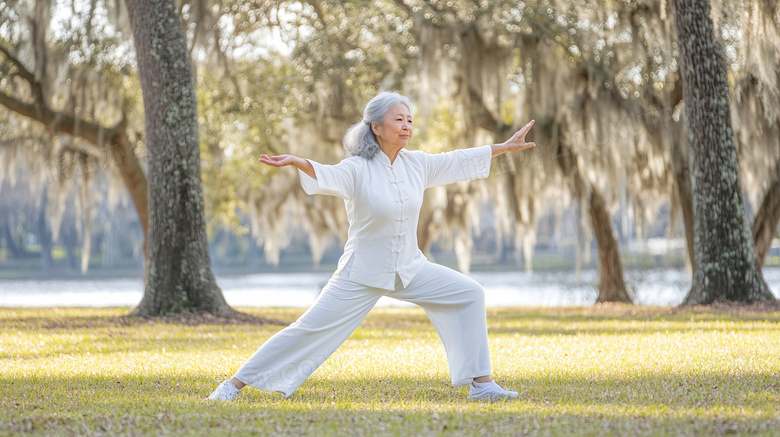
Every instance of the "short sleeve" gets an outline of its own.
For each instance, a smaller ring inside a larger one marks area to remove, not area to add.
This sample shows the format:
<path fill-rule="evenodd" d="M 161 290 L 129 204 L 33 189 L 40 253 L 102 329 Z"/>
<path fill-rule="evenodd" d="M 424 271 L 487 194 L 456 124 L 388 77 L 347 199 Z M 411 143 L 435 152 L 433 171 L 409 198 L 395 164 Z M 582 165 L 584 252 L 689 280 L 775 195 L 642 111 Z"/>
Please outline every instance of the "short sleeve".
<path fill-rule="evenodd" d="M 311 177 L 303 171 L 298 169 L 302 187 L 306 193 L 310 195 L 319 194 L 330 195 L 340 197 L 346 200 L 350 198 L 354 192 L 355 172 L 355 168 L 353 164 L 345 160 L 335 165 L 324 165 L 312 160 L 307 160 L 312 164 L 317 179 Z"/>
<path fill-rule="evenodd" d="M 426 188 L 452 183 L 457 181 L 486 178 L 489 174 L 492 157 L 492 148 L 489 144 L 485 146 L 470 148 L 435 154 L 425 154 L 426 172 Z"/>

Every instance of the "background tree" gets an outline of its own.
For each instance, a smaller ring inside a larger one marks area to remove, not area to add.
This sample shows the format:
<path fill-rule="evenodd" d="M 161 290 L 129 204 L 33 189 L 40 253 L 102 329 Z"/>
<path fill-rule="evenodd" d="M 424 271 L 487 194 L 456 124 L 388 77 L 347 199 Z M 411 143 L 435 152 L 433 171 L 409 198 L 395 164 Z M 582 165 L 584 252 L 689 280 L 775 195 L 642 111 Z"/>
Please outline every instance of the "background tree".
<path fill-rule="evenodd" d="M 759 266 L 763 266 L 780 221 L 780 124 L 780 15 L 777 4 L 770 2 L 755 2 L 724 16 L 728 18 L 735 16 L 740 19 L 736 25 L 729 22 L 721 23 L 720 27 L 728 30 L 723 32 L 725 42 L 730 49 L 727 61 L 738 68 L 732 68 L 733 88 L 731 103 L 733 126 L 735 130 L 743 185 L 749 201 L 755 212 L 752 229 Z M 733 30 L 740 29 L 741 34 Z"/>
<path fill-rule="evenodd" d="M 568 12 L 564 6 L 547 2 L 533 2 L 520 9 L 510 2 L 497 2 L 486 5 L 467 2 L 430 5 L 418 4 L 410 5 L 397 1 L 414 20 L 423 65 L 434 64 L 437 68 L 428 67 L 423 71 L 450 72 L 452 82 L 457 83 L 457 100 L 463 104 L 468 133 L 483 131 L 489 133 L 489 142 L 501 141 L 528 117 L 537 119 L 535 138 L 544 145 L 538 151 L 515 154 L 496 164 L 501 168 L 491 182 L 497 195 L 491 201 L 499 208 L 496 217 L 514 217 L 515 246 L 524 248 L 521 253 L 529 272 L 537 220 L 546 208 L 567 207 L 567 199 L 575 199 L 582 208 L 584 227 L 591 227 L 598 242 L 600 265 L 599 301 L 631 302 L 624 281 L 618 245 L 609 218 L 609 203 L 601 193 L 603 189 L 587 179 L 590 159 L 584 163 L 578 152 L 565 144 L 572 119 L 571 110 L 582 111 L 584 128 L 589 124 L 588 113 L 605 119 L 622 108 L 619 102 L 611 114 L 601 103 L 594 112 L 579 106 L 589 102 L 612 101 L 586 91 L 591 75 L 604 76 L 602 64 L 584 62 L 573 67 L 569 54 L 559 49 L 566 43 L 570 28 L 550 30 L 560 21 L 577 23 L 575 12 L 582 18 L 588 14 L 588 6 L 577 6 Z M 600 166 L 614 187 L 620 186 L 621 167 L 609 162 Z M 562 82 L 572 86 L 573 93 L 553 92 Z M 472 193 L 457 193 L 452 198 L 474 198 Z M 569 192 L 561 192 L 561 175 L 569 188 Z M 454 207 L 446 211 L 464 211 L 468 209 Z M 583 246 L 590 246 L 588 238 L 581 240 Z M 448 187 L 448 191 L 456 191 L 465 187 Z M 546 203 L 541 199 L 556 199 Z"/>
<path fill-rule="evenodd" d="M 684 305 L 704 304 L 721 301 L 739 301 L 746 302 L 775 300 L 765 283 L 757 260 L 749 226 L 743 204 L 738 163 L 730 117 L 729 96 L 724 49 L 714 32 L 708 0 L 674 0 L 673 5 L 680 50 L 680 62 L 686 115 L 690 141 L 694 222 L 694 239 L 695 261 L 692 286 Z"/>
<path fill-rule="evenodd" d="M 174 3 L 170 0 L 128 0 L 127 9 L 133 33 L 144 104 L 148 156 L 149 208 L 148 254 L 145 265 L 145 290 L 143 300 L 133 312 L 134 315 L 157 315 L 185 311 L 230 314 L 234 312 L 226 303 L 212 273 L 206 235 L 201 181 L 200 156 L 196 93 L 190 56 Z"/>
<path fill-rule="evenodd" d="M 531 272 L 535 247 L 556 250 L 560 259 L 576 252 L 575 272 L 589 262 L 592 237 L 598 242 L 601 300 L 628 295 L 622 275 L 611 260 L 636 262 L 638 255 L 619 253 L 643 244 L 647 235 L 676 237 L 682 221 L 693 261 L 692 207 L 676 38 L 669 0 L 622 2 L 570 2 L 555 0 L 477 2 L 465 0 L 447 2 L 210 0 L 206 3 L 185 1 L 175 3 L 196 68 L 206 231 L 217 257 L 232 254 L 230 269 L 248 267 L 250 258 L 274 265 L 283 253 L 309 252 L 315 265 L 326 255 L 332 261 L 346 232 L 343 204 L 335 198 L 303 196 L 296 174 L 256 166 L 256 154 L 289 151 L 332 164 L 342 158 L 341 135 L 359 116 L 360 105 L 382 89 L 403 90 L 415 103 L 415 147 L 432 153 L 498 141 L 529 117 L 537 118 L 535 150 L 498 158 L 491 179 L 427 190 L 418 235 L 423 251 L 454 251 L 459 269 L 469 271 L 474 242 L 504 264 L 513 255 L 519 267 Z M 103 166 L 107 141 L 92 144 L 83 132 L 109 133 L 123 121 L 131 154 L 144 177 L 145 155 L 140 92 L 124 9 L 103 1 L 63 3 L 72 16 L 63 21 L 62 13 L 48 14 L 45 0 L 32 3 L 0 2 L 0 88 L 12 110 L 0 112 L 0 158 L 5 166 L 25 167 L 21 180 L 62 179 L 49 184 L 46 212 L 55 245 L 81 238 L 82 265 L 90 251 L 103 253 L 104 211 L 113 198 L 127 198 L 119 189 L 127 181 L 117 172 L 81 171 Z M 777 119 L 777 10 L 766 2 L 752 1 L 715 4 L 716 33 L 722 37 L 734 86 L 732 110 L 749 216 L 756 209 L 756 247 L 768 248 L 776 232 L 772 182 L 778 150 Z M 74 205 L 79 226 L 59 225 L 61 205 Z M 30 182 L 30 198 L 41 199 L 43 184 Z M 27 231 L 14 217 L 16 241 Z M 71 135 L 61 129 L 69 124 L 82 127 Z M 676 253 L 667 262 L 679 263 Z M 70 116 L 74 123 L 58 123 Z M 55 114 L 41 121 L 40 114 Z"/>
<path fill-rule="evenodd" d="M 82 271 L 86 273 L 90 252 L 89 244 L 91 232 L 90 216 L 96 201 L 91 195 L 104 191 L 93 187 L 97 182 L 94 173 L 99 168 L 108 170 L 108 181 L 101 180 L 113 189 L 108 191 L 116 195 L 116 186 L 122 186 L 134 204 L 145 236 L 147 222 L 146 178 L 139 157 L 143 155 L 142 130 L 135 122 L 135 95 L 133 79 L 124 56 L 125 42 L 120 38 L 123 15 L 113 8 L 116 4 L 97 1 L 90 2 L 85 10 L 73 3 L 68 19 L 52 18 L 52 8 L 58 5 L 48 0 L 37 0 L 28 5 L 17 2 L 0 3 L 0 20 L 3 24 L 0 40 L 0 104 L 9 110 L 4 122 L 5 147 L 0 152 L 4 154 L 8 165 L 18 163 L 29 169 L 31 179 L 39 178 L 45 182 L 28 184 L 32 196 L 39 196 L 44 187 L 49 187 L 47 218 L 54 231 L 58 229 L 64 200 L 75 193 L 81 201 L 79 219 L 83 222 L 84 236 L 82 243 Z M 102 11 L 113 21 L 94 19 Z M 11 172 L 2 172 L 0 176 L 1 181 Z M 91 191 L 90 196 L 82 194 Z"/>

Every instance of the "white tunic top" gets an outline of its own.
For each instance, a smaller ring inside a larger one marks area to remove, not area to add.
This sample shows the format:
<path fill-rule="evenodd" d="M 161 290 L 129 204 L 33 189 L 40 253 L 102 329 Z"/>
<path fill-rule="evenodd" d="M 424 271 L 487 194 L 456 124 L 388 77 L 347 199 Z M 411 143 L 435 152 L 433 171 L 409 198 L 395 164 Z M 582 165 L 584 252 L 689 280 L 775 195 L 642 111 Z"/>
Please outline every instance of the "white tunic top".
<path fill-rule="evenodd" d="M 349 224 L 348 237 L 335 274 L 339 274 L 352 259 L 351 267 L 347 273 L 348 279 L 361 284 L 388 290 L 394 290 L 397 274 L 405 288 L 427 260 L 418 246 L 417 237 L 418 220 L 425 189 L 458 181 L 488 177 L 493 149 L 488 145 L 436 154 L 401 149 L 392 165 L 384 152 L 378 151 L 374 158 L 350 157 L 335 165 L 325 165 L 309 160 L 315 170 L 316 180 L 299 169 L 302 188 L 308 194 L 325 194 L 344 198 Z"/>

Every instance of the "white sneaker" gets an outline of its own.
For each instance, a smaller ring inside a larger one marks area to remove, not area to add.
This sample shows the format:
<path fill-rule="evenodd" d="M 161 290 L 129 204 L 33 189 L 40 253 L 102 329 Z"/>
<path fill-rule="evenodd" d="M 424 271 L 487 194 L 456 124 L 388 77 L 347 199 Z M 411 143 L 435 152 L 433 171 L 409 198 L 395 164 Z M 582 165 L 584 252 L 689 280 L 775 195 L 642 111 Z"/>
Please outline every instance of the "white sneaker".
<path fill-rule="evenodd" d="M 506 390 L 493 381 L 489 382 L 483 383 L 472 382 L 470 388 L 468 399 L 494 401 L 509 399 L 514 399 L 518 397 L 518 392 L 514 391 Z"/>
<path fill-rule="evenodd" d="M 234 385 L 227 380 L 225 380 L 209 395 L 207 399 L 211 400 L 222 401 L 229 401 L 235 398 L 239 391 Z"/>

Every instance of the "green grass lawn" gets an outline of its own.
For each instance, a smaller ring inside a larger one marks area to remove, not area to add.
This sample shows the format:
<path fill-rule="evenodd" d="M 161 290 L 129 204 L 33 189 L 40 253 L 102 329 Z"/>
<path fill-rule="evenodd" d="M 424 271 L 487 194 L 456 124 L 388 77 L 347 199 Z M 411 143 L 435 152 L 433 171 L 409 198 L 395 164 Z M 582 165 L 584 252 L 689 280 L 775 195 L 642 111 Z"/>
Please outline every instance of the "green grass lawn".
<path fill-rule="evenodd" d="M 246 388 L 233 403 L 210 403 L 203 398 L 222 380 L 230 376 L 280 325 L 207 325 L 189 326 L 120 319 L 129 309 L 0 309 L 0 434 L 73 435 L 229 435 L 284 434 L 335 435 L 711 435 L 740 434 L 780 435 L 780 313 L 744 312 L 736 314 L 621 306 L 588 308 L 489 308 L 488 318 L 494 376 L 500 384 L 520 391 L 520 400 L 501 403 L 468 403 L 466 387 L 450 388 L 443 347 L 423 312 L 415 308 L 376 308 L 347 342 L 288 400 L 280 394 Z M 292 322 L 304 309 L 244 309 L 256 315 Z"/>

